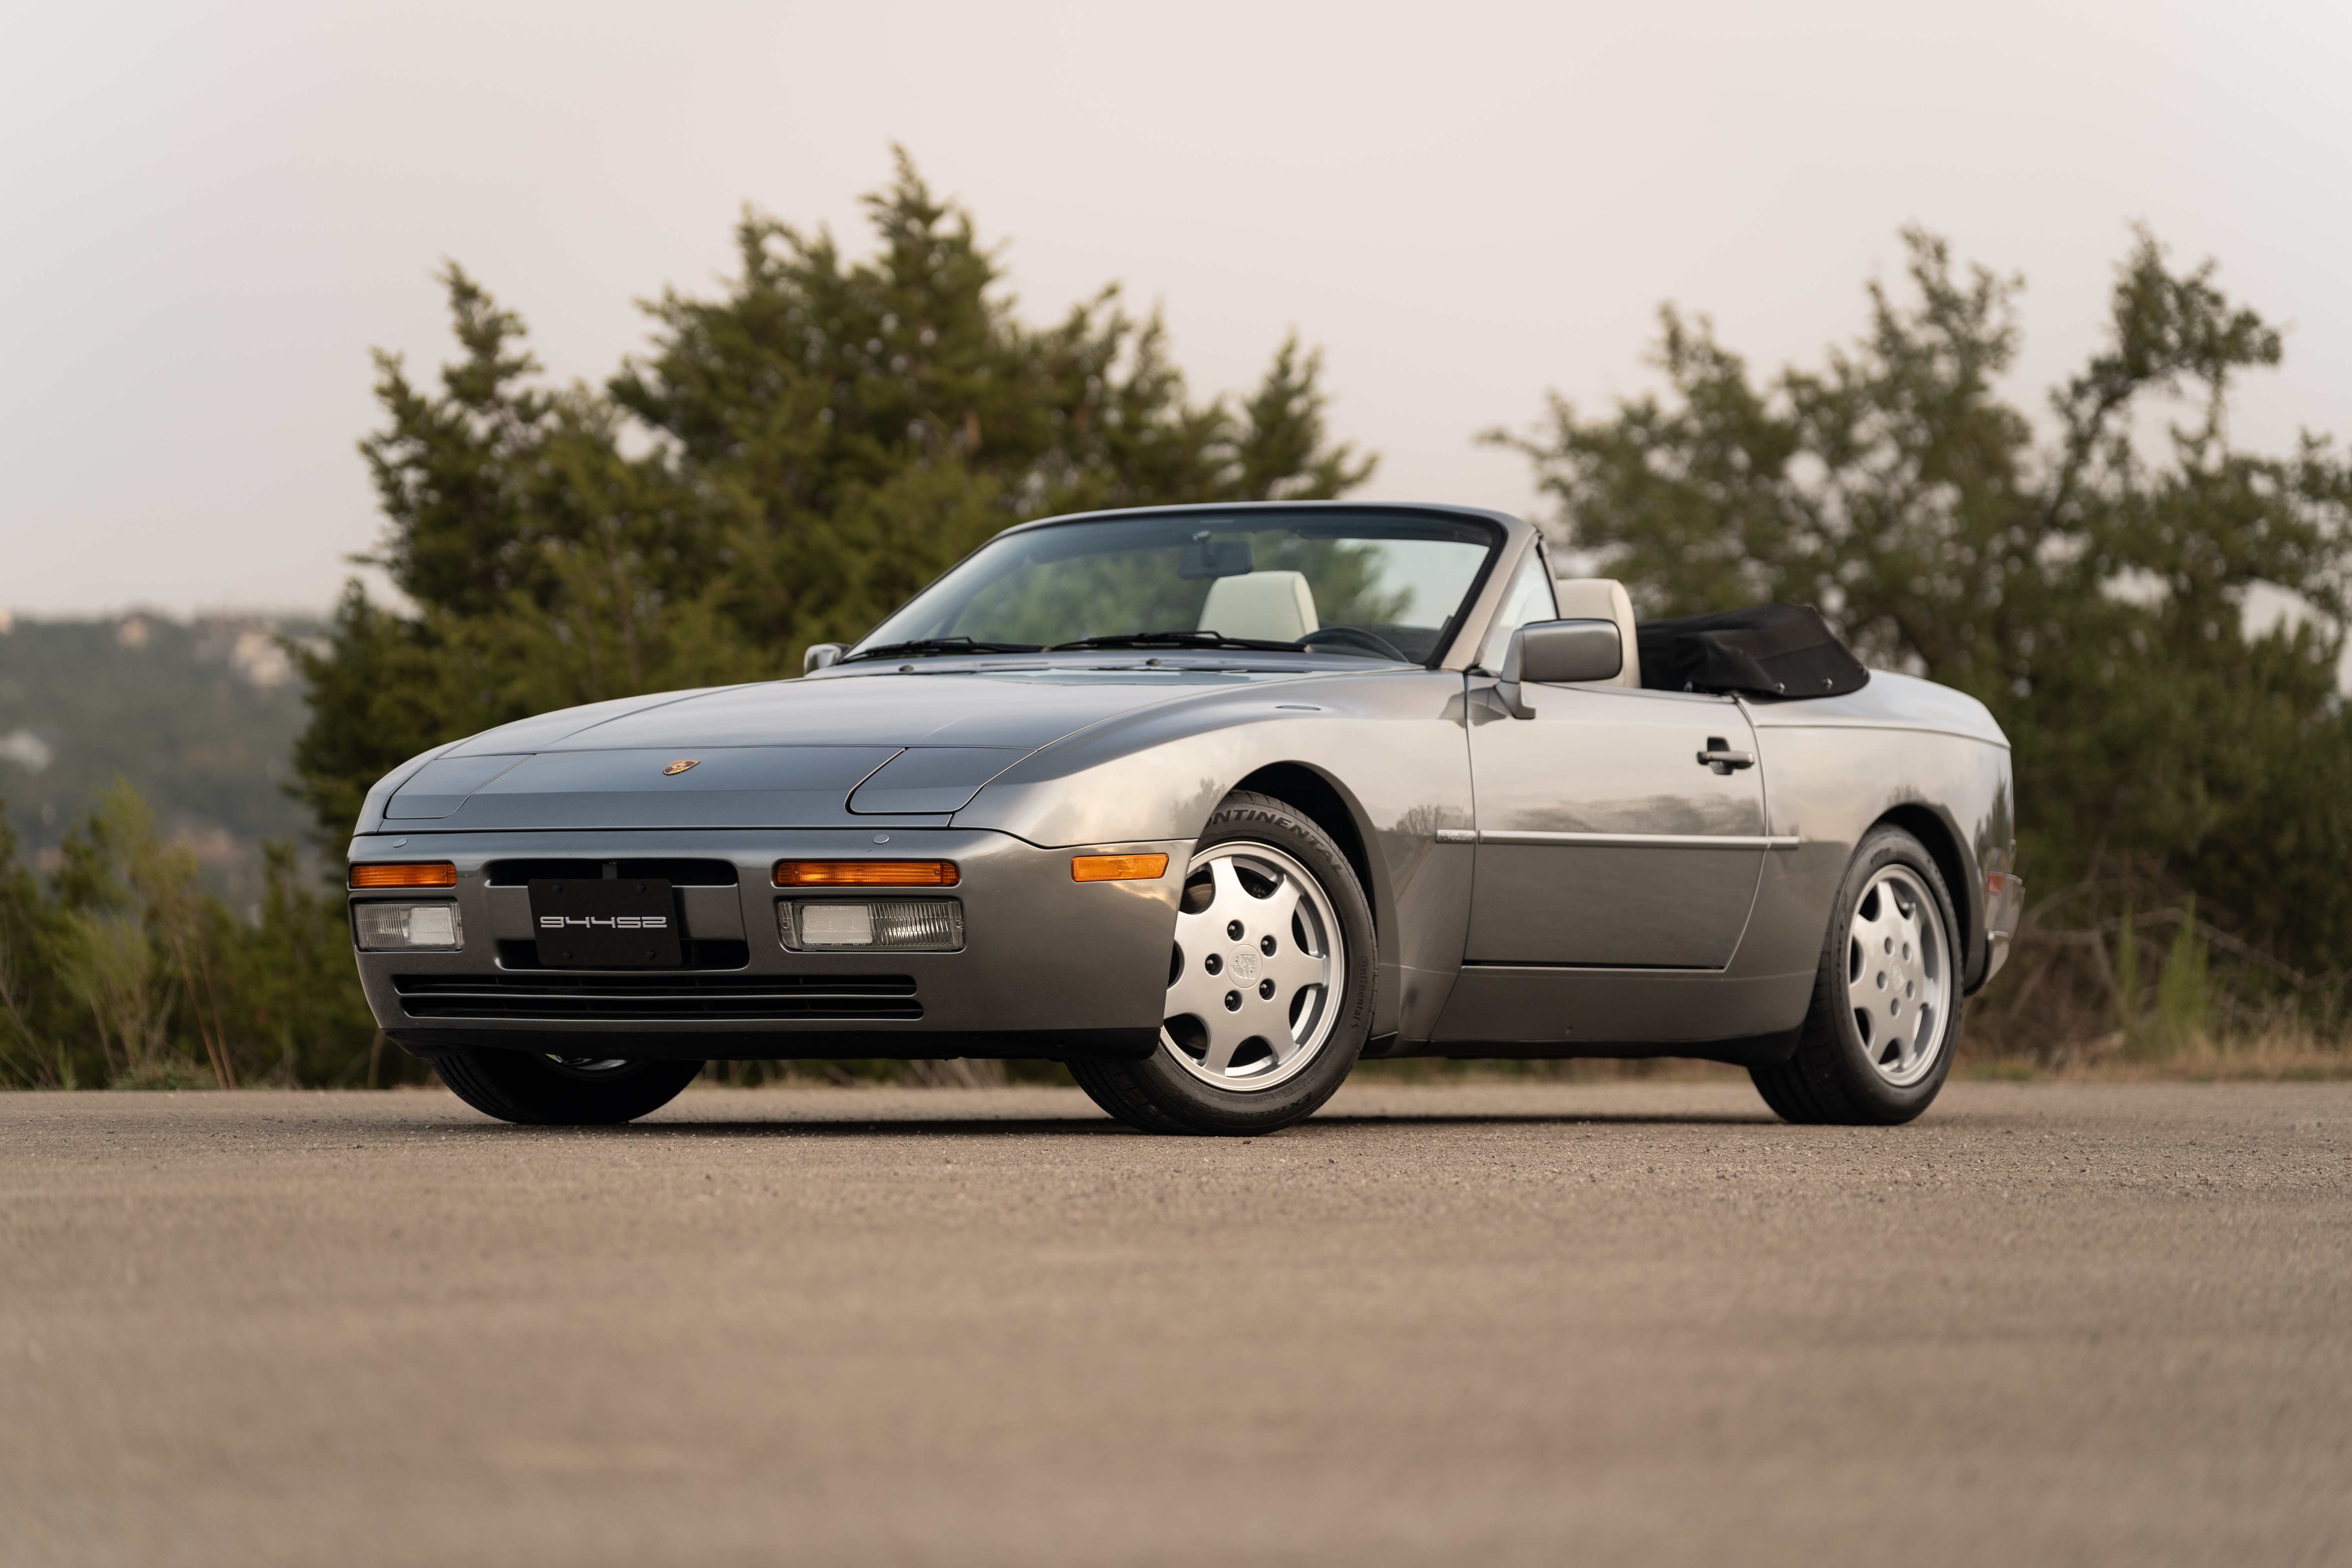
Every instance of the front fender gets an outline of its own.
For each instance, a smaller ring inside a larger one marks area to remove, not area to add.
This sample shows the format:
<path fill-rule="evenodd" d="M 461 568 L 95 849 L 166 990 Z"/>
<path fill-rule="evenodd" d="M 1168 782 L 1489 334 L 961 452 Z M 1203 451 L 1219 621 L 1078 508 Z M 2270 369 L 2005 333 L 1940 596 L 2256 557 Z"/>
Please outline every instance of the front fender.
<path fill-rule="evenodd" d="M 1442 671 L 1392 671 L 1291 682 L 1147 710 L 1101 723 L 1033 753 L 990 784 L 953 819 L 956 827 L 986 827 L 1057 849 L 1151 840 L 1195 841 L 1221 800 L 1251 776 L 1292 767 L 1318 775 L 1348 813 L 1366 852 L 1367 888 L 1382 946 L 1375 1033 L 1412 1035 L 1432 1021 L 1461 962 L 1469 897 L 1473 808 L 1461 675 Z M 1440 841 L 1450 829 L 1461 841 Z"/>

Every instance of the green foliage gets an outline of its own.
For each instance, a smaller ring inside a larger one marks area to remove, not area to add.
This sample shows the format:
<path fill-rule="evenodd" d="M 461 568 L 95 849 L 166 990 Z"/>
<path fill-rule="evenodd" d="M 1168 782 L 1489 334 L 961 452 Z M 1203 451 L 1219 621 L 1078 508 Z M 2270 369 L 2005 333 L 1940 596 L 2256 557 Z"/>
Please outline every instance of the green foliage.
<path fill-rule="evenodd" d="M 99 791 L 97 805 L 84 824 L 68 833 L 56 888 L 68 927 L 58 972 L 89 1011 L 104 1073 L 111 1079 L 178 1086 L 199 1054 L 223 1088 L 233 1083 L 216 1052 L 217 1012 L 206 899 L 195 889 L 194 859 L 184 845 L 159 841 L 152 811 L 126 781 Z M 184 1047 L 189 1032 L 198 1042 L 193 1052 Z M 186 1029 L 174 1032 L 175 1013 Z"/>
<path fill-rule="evenodd" d="M 2115 963 L 2115 1023 L 2129 1041 L 2138 1031 L 2142 1016 L 2141 953 L 2133 912 L 2127 909 L 2121 915 Z"/>
<path fill-rule="evenodd" d="M 2105 348 L 2049 398 L 2048 437 L 1998 388 L 2017 351 L 2016 279 L 1956 268 L 1945 241 L 1913 230 L 1906 297 L 1872 286 L 1867 332 L 1817 370 L 1789 368 L 1759 383 L 1706 322 L 1666 308 L 1658 362 L 1667 386 L 1589 420 L 1559 398 L 1532 436 L 1489 435 L 1531 458 L 1569 543 L 1599 555 L 1653 616 L 1776 599 L 1814 603 L 1871 660 L 1968 689 L 1990 705 L 2014 744 L 2025 873 L 2045 893 L 2118 861 L 2151 867 L 2155 881 L 2198 891 L 2237 929 L 2308 969 L 2352 963 L 2352 734 L 2335 682 L 2352 549 L 2352 470 L 2325 437 L 2305 436 L 2289 456 L 2249 455 L 2229 440 L 2229 398 L 2240 374 L 2280 363 L 2279 331 L 2220 291 L 2211 263 L 2180 273 L 2144 234 L 2118 267 Z M 2246 596 L 2265 584 L 2298 595 L 2315 614 L 2250 637 L 2242 628 Z M 2186 408 L 2152 453 L 2139 431 L 2158 414 Z"/>
<path fill-rule="evenodd" d="M 444 274 L 460 354 L 431 391 L 412 384 L 397 356 L 379 354 L 377 393 L 386 424 L 362 443 L 388 526 L 375 559 L 418 611 L 396 615 L 348 590 L 323 654 L 305 658 L 314 716 L 295 753 L 298 791 L 330 837 L 346 832 L 372 781 L 425 747 L 537 711 L 628 694 L 795 674 L 807 643 L 854 638 L 955 560 L 1008 524 L 1056 511 L 1174 501 L 1334 497 L 1364 481 L 1373 463 L 1328 438 L 1318 355 L 1286 342 L 1255 392 L 1239 404 L 1190 402 L 1158 317 L 1133 319 L 1110 288 L 1044 330 L 1018 320 L 968 216 L 936 199 L 902 154 L 894 184 L 866 201 L 879 247 L 869 259 L 848 259 L 832 239 L 751 213 L 738 225 L 739 274 L 716 300 L 668 292 L 649 306 L 655 342 L 602 387 L 546 388 L 524 346 L 523 323 L 455 265 Z"/>
<path fill-rule="evenodd" d="M 2192 895 L 2178 926 L 2158 985 L 2157 1023 L 2163 1045 L 2175 1052 L 2210 1034 L 2215 1011 L 2210 964 L 2209 945 L 2200 931 L 2196 916 L 2196 900 Z"/>
<path fill-rule="evenodd" d="M 0 814 L 0 1079 L 70 1089 L 77 1082 L 76 1063 L 65 1042 L 72 1027 L 74 1005 L 55 962 L 68 944 L 67 916 L 55 901 L 46 897 L 31 869 L 19 860 L 16 833 L 5 814 Z"/>
<path fill-rule="evenodd" d="M 46 886 L 17 859 L 15 836 L 0 816 L 0 1083 L 38 1087 L 175 1088 L 350 1081 L 373 1058 L 379 1037 L 358 984 L 341 897 L 304 884 L 290 841 L 268 844 L 257 923 L 243 923 L 197 882 L 195 859 L 184 841 L 164 839 L 139 792 L 121 779 L 97 792 L 92 810 L 65 835 L 60 866 Z M 398 1057 L 394 1072 L 421 1079 L 421 1067 Z"/>

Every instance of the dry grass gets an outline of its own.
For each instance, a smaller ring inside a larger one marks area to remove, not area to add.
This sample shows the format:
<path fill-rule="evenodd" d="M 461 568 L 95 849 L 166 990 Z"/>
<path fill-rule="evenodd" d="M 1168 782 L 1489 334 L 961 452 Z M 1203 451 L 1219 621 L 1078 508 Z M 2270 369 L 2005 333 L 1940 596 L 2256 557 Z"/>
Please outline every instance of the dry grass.
<path fill-rule="evenodd" d="M 2059 1052 L 2054 1062 L 1972 1049 L 1964 1032 L 1954 1076 L 1964 1079 L 2056 1081 L 2314 1081 L 2352 1079 L 2352 1042 L 2332 1042 L 2302 1031 L 2278 1030 L 2234 1040 L 2199 1035 L 2169 1050 L 2146 1042 L 2131 1047 L 2120 1031 L 2074 1043 Z M 1745 1068 L 1685 1058 L 1621 1060 L 1595 1059 L 1531 1062 L 1411 1058 L 1360 1064 L 1353 1076 L 1357 1080 L 1387 1083 L 1596 1082 L 1716 1082 L 1746 1080 Z"/>
<path fill-rule="evenodd" d="M 2235 1038 L 2219 1038 L 2200 1033 L 2170 1047 L 2132 1042 L 2121 1030 L 2072 1043 L 2052 1061 L 1972 1053 L 1964 1045 L 1956 1072 L 1961 1077 L 2066 1081 L 2311 1081 L 2352 1079 L 2352 1044 L 2324 1039 L 2303 1030 L 2282 1029 Z"/>

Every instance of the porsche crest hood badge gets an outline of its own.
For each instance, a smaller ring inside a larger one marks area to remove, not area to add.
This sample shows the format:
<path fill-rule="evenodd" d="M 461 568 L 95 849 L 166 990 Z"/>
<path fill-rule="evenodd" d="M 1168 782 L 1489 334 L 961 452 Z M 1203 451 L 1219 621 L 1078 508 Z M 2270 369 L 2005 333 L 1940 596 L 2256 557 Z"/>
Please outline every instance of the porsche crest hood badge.
<path fill-rule="evenodd" d="M 698 765 L 698 759 L 681 759 L 670 763 L 662 770 L 665 776 L 675 775 L 689 770 Z"/>

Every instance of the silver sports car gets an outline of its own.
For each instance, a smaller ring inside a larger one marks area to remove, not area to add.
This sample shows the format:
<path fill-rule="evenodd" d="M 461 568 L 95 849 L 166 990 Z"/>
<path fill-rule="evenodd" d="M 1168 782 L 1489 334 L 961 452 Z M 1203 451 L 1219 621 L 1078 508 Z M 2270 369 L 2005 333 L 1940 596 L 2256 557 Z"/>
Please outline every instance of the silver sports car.
<path fill-rule="evenodd" d="M 1152 1131 L 1261 1133 L 1312 1114 L 1361 1058 L 1687 1056 L 1745 1065 L 1770 1107 L 1790 1121 L 1894 1123 L 1917 1116 L 1948 1074 L 1962 1002 L 2000 966 L 2020 910 L 2008 743 L 1980 703 L 1923 680 L 1864 669 L 1808 607 L 1782 605 L 1638 626 L 1617 583 L 1555 577 L 1538 532 L 1504 514 L 1436 506 L 1283 503 L 1118 511 L 1034 521 L 994 537 L 852 647 L 812 648 L 804 679 L 629 698 L 528 719 L 413 758 L 371 792 L 350 847 L 351 918 L 361 974 L 380 1025 L 482 1111 L 521 1122 L 625 1121 L 668 1101 L 709 1058 L 1003 1057 L 1057 1059 L 1110 1115 Z"/>

